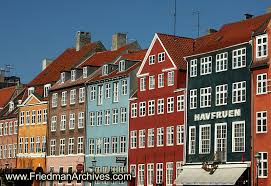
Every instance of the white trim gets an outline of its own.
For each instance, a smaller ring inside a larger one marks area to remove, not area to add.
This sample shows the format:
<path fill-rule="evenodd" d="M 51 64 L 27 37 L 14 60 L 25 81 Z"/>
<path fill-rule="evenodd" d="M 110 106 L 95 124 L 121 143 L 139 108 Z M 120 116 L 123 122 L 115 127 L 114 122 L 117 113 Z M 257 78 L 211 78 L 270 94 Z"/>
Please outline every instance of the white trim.
<path fill-rule="evenodd" d="M 172 68 L 162 69 L 162 72 L 166 72 L 176 70 L 178 69 L 175 67 Z"/>
<path fill-rule="evenodd" d="M 174 93 L 185 91 L 186 91 L 186 88 L 181 88 L 174 90 Z"/>
<path fill-rule="evenodd" d="M 241 121 L 236 121 L 232 122 L 232 152 L 237 152 L 237 153 L 241 152 L 245 152 L 246 150 L 246 132 L 245 134 L 246 130 L 246 125 L 245 120 Z M 244 150 L 242 151 L 236 151 L 234 150 L 235 146 L 234 134 L 235 130 L 234 132 L 235 126 L 237 124 L 242 124 L 240 123 L 244 124 L 244 138 L 243 136 L 244 140 Z"/>
<path fill-rule="evenodd" d="M 116 153 L 102 154 L 87 154 L 84 156 L 89 157 L 103 157 L 118 156 L 128 156 L 128 152 L 124 153 Z M 77 154 L 71 154 L 73 155 L 69 154 L 71 155 L 65 155 L 65 157 L 70 156 L 77 156 Z"/>
<path fill-rule="evenodd" d="M 141 74 L 137 76 L 138 78 L 143 77 L 149 76 L 149 73 L 143 73 L 145 74 Z"/>
<path fill-rule="evenodd" d="M 27 99 L 21 104 L 16 106 L 21 107 L 26 106 L 26 104 L 27 102 L 31 100 L 32 97 L 36 98 L 39 102 L 39 103 L 32 104 L 28 104 L 27 106 L 39 105 L 43 104 L 47 104 L 49 102 L 45 101 L 42 101 L 39 99 L 33 94 L 31 94 L 31 95 L 27 97 Z"/>
<path fill-rule="evenodd" d="M 210 154 L 211 148 L 211 124 L 202 124 L 204 125 L 199 125 L 199 154 Z M 202 128 L 204 127 L 208 127 L 209 129 L 209 148 L 208 152 L 202 152 Z"/>
<path fill-rule="evenodd" d="M 45 157 L 45 153 L 19 153 L 18 152 L 17 157 L 24 158 L 34 157 L 33 158 Z"/>

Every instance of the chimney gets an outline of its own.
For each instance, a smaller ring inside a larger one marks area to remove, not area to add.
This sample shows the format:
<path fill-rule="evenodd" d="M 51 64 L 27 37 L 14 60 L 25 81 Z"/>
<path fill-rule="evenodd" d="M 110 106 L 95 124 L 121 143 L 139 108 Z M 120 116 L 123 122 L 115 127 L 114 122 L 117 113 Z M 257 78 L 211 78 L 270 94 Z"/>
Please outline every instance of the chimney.
<path fill-rule="evenodd" d="M 47 66 L 54 60 L 46 59 L 46 58 L 42 60 L 42 71 L 47 68 Z"/>
<path fill-rule="evenodd" d="M 271 13 L 271 6 L 269 6 L 266 11 L 266 13 Z"/>
<path fill-rule="evenodd" d="M 245 13 L 247 14 L 244 14 L 246 20 L 252 18 L 254 16 L 251 14 Z"/>
<path fill-rule="evenodd" d="M 207 35 L 217 32 L 217 30 L 212 28 L 209 28 L 207 32 L 209 34 Z"/>
<path fill-rule="evenodd" d="M 79 31 L 76 34 L 76 51 L 78 51 L 84 46 L 89 43 L 91 43 L 91 34 L 89 32 L 85 32 Z"/>
<path fill-rule="evenodd" d="M 126 33 L 115 33 L 112 37 L 112 51 L 117 50 L 125 45 L 126 45 L 127 35 Z"/>

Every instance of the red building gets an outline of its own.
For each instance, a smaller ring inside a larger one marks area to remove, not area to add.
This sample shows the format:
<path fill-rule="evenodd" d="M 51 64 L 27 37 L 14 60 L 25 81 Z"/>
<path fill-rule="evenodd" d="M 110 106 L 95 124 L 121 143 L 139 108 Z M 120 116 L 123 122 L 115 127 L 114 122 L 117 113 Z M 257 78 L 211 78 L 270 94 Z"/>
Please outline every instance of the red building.
<path fill-rule="evenodd" d="M 184 115 L 184 111 L 186 79 L 186 64 L 183 57 L 191 52 L 193 48 L 193 39 L 157 33 L 154 37 L 141 65 L 137 74 L 137 93 L 130 99 L 130 119 L 129 128 L 130 142 L 128 156 L 129 168 L 135 178 L 130 185 L 172 185 L 179 171 L 180 172 L 184 157 L 184 126 L 185 120 Z"/>
<path fill-rule="evenodd" d="M 271 113 L 271 79 L 270 81 L 271 73 L 270 63 L 271 47 L 270 48 L 271 41 L 271 13 L 268 14 L 264 15 L 265 19 L 261 27 L 253 33 L 253 62 L 251 67 L 252 73 L 252 102 L 253 100 L 252 115 L 253 124 L 252 131 L 253 146 L 252 155 L 252 178 L 254 178 L 254 185 L 257 185 L 257 179 L 258 181 L 258 185 L 271 185 L 271 168 L 270 164 L 271 160 L 270 153 L 271 155 L 271 146 L 269 142 L 271 138 L 271 127 L 270 123 Z"/>

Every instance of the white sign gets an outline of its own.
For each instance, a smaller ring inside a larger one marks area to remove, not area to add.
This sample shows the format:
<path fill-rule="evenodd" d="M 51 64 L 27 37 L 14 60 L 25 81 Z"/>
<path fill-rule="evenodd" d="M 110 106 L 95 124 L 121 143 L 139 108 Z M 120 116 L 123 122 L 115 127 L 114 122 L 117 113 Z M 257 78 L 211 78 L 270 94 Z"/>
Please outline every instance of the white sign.
<path fill-rule="evenodd" d="M 235 110 L 231 110 L 221 111 L 213 112 L 197 114 L 194 115 L 194 121 L 210 120 L 217 119 L 228 118 L 237 117 L 241 116 L 241 109 L 233 109 Z"/>

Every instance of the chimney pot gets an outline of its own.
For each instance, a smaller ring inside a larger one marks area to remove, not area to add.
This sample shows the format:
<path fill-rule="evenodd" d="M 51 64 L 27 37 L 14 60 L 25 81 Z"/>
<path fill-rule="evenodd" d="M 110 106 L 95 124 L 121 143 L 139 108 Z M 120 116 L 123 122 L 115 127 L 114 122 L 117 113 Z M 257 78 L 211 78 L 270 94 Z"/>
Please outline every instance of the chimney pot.
<path fill-rule="evenodd" d="M 267 13 L 271 13 L 271 6 L 269 6 L 266 11 Z"/>
<path fill-rule="evenodd" d="M 76 51 L 78 51 L 84 46 L 89 43 L 91 43 L 91 33 L 89 32 L 78 31 L 76 34 Z"/>
<path fill-rule="evenodd" d="M 112 37 L 112 50 L 117 50 L 122 47 L 126 45 L 127 43 L 127 34 L 125 33 L 115 33 Z"/>
<path fill-rule="evenodd" d="M 47 66 L 54 60 L 51 60 L 46 58 L 42 60 L 42 71 L 47 68 Z"/>
<path fill-rule="evenodd" d="M 245 13 L 247 14 L 244 14 L 246 20 L 252 18 L 254 16 L 251 14 Z"/>
<path fill-rule="evenodd" d="M 217 30 L 212 28 L 209 28 L 208 30 L 208 34 L 211 34 L 217 32 Z"/>

